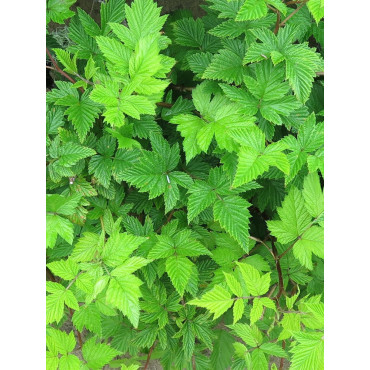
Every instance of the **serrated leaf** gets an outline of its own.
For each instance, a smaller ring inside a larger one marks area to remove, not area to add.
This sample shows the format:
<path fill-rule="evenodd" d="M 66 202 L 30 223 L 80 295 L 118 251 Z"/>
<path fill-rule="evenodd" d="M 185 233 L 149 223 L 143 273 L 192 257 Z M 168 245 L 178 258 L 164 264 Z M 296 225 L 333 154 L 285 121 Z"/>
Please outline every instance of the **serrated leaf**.
<path fill-rule="evenodd" d="M 324 17 L 324 10 L 323 1 L 321 0 L 311 0 L 307 2 L 307 6 L 310 12 L 314 18 L 317 24 L 318 24 L 320 20 Z"/>
<path fill-rule="evenodd" d="M 59 369 L 62 370 L 70 370 L 80 368 L 81 363 L 80 359 L 76 356 L 72 354 L 62 356 L 59 360 Z"/>
<path fill-rule="evenodd" d="M 235 21 L 240 21 L 253 20 L 265 17 L 267 15 L 267 11 L 268 9 L 264 0 L 246 0 L 240 9 L 236 17 Z"/>
<path fill-rule="evenodd" d="M 298 241 L 294 244 L 293 251 L 294 256 L 299 260 L 301 264 L 311 270 L 313 269 L 312 258 L 312 253 L 316 255 L 321 258 L 324 258 L 324 231 L 322 227 L 318 226 L 311 226 L 308 230 L 304 232 Z"/>
<path fill-rule="evenodd" d="M 98 250 L 100 239 L 100 235 L 90 232 L 85 232 L 78 240 L 74 248 L 72 253 L 71 258 L 77 262 L 81 262 L 90 261 L 94 257 L 97 250 Z"/>
<path fill-rule="evenodd" d="M 175 42 L 180 45 L 194 47 L 198 48 L 202 46 L 203 40 L 205 35 L 205 31 L 203 23 L 200 17 L 195 20 L 192 18 L 184 18 L 174 23 L 174 28 Z"/>
<path fill-rule="evenodd" d="M 238 297 L 240 297 L 243 295 L 242 288 L 240 284 L 237 280 L 232 274 L 224 272 L 225 279 L 228 286 L 232 292 L 232 293 Z"/>
<path fill-rule="evenodd" d="M 292 370 L 305 369 L 311 369 L 324 370 L 324 342 L 322 339 L 322 333 L 317 332 L 315 333 L 299 333 L 295 334 L 295 339 L 297 339 L 299 343 L 297 346 L 293 347 L 290 351 L 293 355 L 291 361 L 292 363 L 291 368 Z"/>
<path fill-rule="evenodd" d="M 93 124 L 98 116 L 100 112 L 99 106 L 90 99 L 87 91 L 79 98 L 74 98 L 74 99 L 64 103 L 59 101 L 57 104 L 66 105 L 69 107 L 65 110 L 65 115 L 68 115 L 68 118 L 72 123 L 76 131 L 81 142 L 85 140 L 87 134 L 93 126 Z"/>
<path fill-rule="evenodd" d="M 302 194 L 304 198 L 305 202 L 305 207 L 312 217 L 316 218 L 323 214 L 324 210 L 324 198 L 323 193 L 321 189 L 320 180 L 316 171 L 307 175 L 304 180 L 304 184 Z"/>
<path fill-rule="evenodd" d="M 265 274 L 261 276 L 257 269 L 250 265 L 245 263 L 237 263 L 240 268 L 244 281 L 248 290 L 251 295 L 255 296 L 259 296 L 264 294 L 268 291 L 270 284 L 270 273 Z"/>
<path fill-rule="evenodd" d="M 239 85 L 242 81 L 244 70 L 242 59 L 239 55 L 230 50 L 220 50 L 219 53 L 214 56 L 210 64 L 204 72 L 202 78 L 207 79 L 219 80 Z"/>
<path fill-rule="evenodd" d="M 96 154 L 95 150 L 72 142 L 68 142 L 60 148 L 60 153 L 58 162 L 60 166 L 70 167 L 75 164 L 80 160 L 91 156 Z"/>
<path fill-rule="evenodd" d="M 238 299 L 240 300 L 236 300 L 233 307 L 233 324 L 235 324 L 242 318 L 244 311 L 245 307 L 244 306 L 244 300 L 242 299 Z"/>
<path fill-rule="evenodd" d="M 116 307 L 125 315 L 126 315 L 134 327 L 137 328 L 139 322 L 140 308 L 139 301 L 139 297 L 141 297 L 140 285 L 142 285 L 142 281 L 135 276 L 128 274 L 130 275 L 116 277 L 111 279 L 106 293 L 106 301 L 114 307 Z"/>
<path fill-rule="evenodd" d="M 60 277 L 65 280 L 71 280 L 75 278 L 79 271 L 79 268 L 76 262 L 75 263 L 72 259 L 69 259 L 65 260 L 61 260 L 52 262 L 46 265 L 51 270 L 53 274 Z"/>
<path fill-rule="evenodd" d="M 166 259 L 166 271 L 171 280 L 172 284 L 180 295 L 181 297 L 184 293 L 185 287 L 186 287 L 192 273 L 193 264 L 188 258 L 174 255 Z"/>
<path fill-rule="evenodd" d="M 250 214 L 248 208 L 251 205 L 246 200 L 238 196 L 227 196 L 222 199 L 217 199 L 213 205 L 214 218 L 219 221 L 221 226 L 236 240 L 237 240 L 244 250 L 249 251 L 249 220 Z"/>
<path fill-rule="evenodd" d="M 200 299 L 194 299 L 187 303 L 189 304 L 207 308 L 210 312 L 214 314 L 214 320 L 221 316 L 225 312 L 231 307 L 234 301 L 231 297 L 230 293 L 219 285 L 216 285 L 213 289 L 204 294 Z"/>
<path fill-rule="evenodd" d="M 305 229 L 310 224 L 311 218 L 306 209 L 304 203 L 304 199 L 301 192 L 295 188 L 291 190 L 284 200 L 281 208 L 278 208 L 278 213 L 281 221 L 267 221 L 268 228 L 271 232 L 278 240 L 281 244 L 286 244 L 292 241 L 301 235 Z"/>
<path fill-rule="evenodd" d="M 111 347 L 104 343 L 96 343 L 96 338 L 93 337 L 85 342 L 82 349 L 82 353 L 84 358 L 87 362 L 87 366 L 92 369 L 101 369 L 105 365 L 109 363 L 112 359 L 120 353 L 120 352 Z"/>

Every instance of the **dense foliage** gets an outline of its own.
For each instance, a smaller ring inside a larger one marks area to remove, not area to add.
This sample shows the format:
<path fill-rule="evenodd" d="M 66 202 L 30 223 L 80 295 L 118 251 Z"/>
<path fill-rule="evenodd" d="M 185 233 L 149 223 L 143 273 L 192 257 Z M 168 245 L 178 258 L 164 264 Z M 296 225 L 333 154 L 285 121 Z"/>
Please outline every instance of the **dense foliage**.
<path fill-rule="evenodd" d="M 101 369 L 107 364 L 113 368 L 130 369 L 147 368 L 150 359 L 159 359 L 164 369 L 283 369 L 284 362 L 293 370 L 323 370 L 323 82 L 323 0 L 295 1 L 271 0 L 209 0 L 202 6 L 207 15 L 195 20 L 187 10 L 164 15 L 153 0 L 135 0 L 129 5 L 122 0 L 101 2 L 99 25 L 82 9 L 70 10 L 76 0 L 47 0 L 47 59 L 55 84 L 47 94 L 46 140 L 47 144 L 47 308 L 47 369 Z M 65 25 L 51 31 L 51 23 Z"/>

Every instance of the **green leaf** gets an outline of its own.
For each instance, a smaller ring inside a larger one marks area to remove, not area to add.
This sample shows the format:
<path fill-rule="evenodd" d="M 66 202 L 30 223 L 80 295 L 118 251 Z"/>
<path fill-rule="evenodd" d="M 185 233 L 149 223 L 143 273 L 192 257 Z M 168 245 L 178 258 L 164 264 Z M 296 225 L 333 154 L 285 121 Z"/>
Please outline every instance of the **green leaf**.
<path fill-rule="evenodd" d="M 304 232 L 299 240 L 294 244 L 293 251 L 294 256 L 299 260 L 301 264 L 311 270 L 313 269 L 312 258 L 312 253 L 316 255 L 321 258 L 324 258 L 324 231 L 322 227 L 318 226 L 311 226 L 308 230 Z"/>
<path fill-rule="evenodd" d="M 58 162 L 60 166 L 70 167 L 77 163 L 80 160 L 91 156 L 96 154 L 95 150 L 84 146 L 82 146 L 73 142 L 68 142 L 60 148 L 60 153 Z"/>
<path fill-rule="evenodd" d="M 288 358 L 287 354 L 286 353 L 278 344 L 274 343 L 263 343 L 260 347 L 260 348 L 264 353 L 278 357 L 283 358 Z"/>
<path fill-rule="evenodd" d="M 116 277 L 111 279 L 106 293 L 106 302 L 117 308 L 125 315 L 126 315 L 134 327 L 137 328 L 139 321 L 140 312 L 139 297 L 141 297 L 140 285 L 142 285 L 142 281 L 135 276 L 128 274 L 129 275 Z"/>
<path fill-rule="evenodd" d="M 250 214 L 248 208 L 251 205 L 246 200 L 238 196 L 228 196 L 216 200 L 213 207 L 214 219 L 219 221 L 221 226 L 240 244 L 245 251 L 249 251 L 249 222 Z"/>
<path fill-rule="evenodd" d="M 268 9 L 264 0 L 246 0 L 240 9 L 236 17 L 236 21 L 241 21 L 252 20 L 262 18 L 266 16 L 267 15 L 267 11 Z"/>
<path fill-rule="evenodd" d="M 167 16 L 160 16 L 161 8 L 156 5 L 152 0 L 135 0 L 130 7 L 126 4 L 125 9 L 127 22 L 134 39 L 136 42 L 140 39 L 148 35 L 157 34 L 162 28 Z"/>
<path fill-rule="evenodd" d="M 186 159 L 187 163 L 198 154 L 202 151 L 201 150 L 197 143 L 197 134 L 202 127 L 204 127 L 204 121 L 200 118 L 196 116 L 188 114 L 183 114 L 171 118 L 169 122 L 179 125 L 177 129 L 181 134 L 184 138 L 183 146 L 186 155 Z"/>
<path fill-rule="evenodd" d="M 255 322 L 259 320 L 263 312 L 263 308 L 264 306 L 272 309 L 276 311 L 275 303 L 270 299 L 266 297 L 262 297 L 264 298 L 255 298 L 253 301 L 253 306 L 250 313 L 250 321 L 251 325 L 255 323 Z"/>
<path fill-rule="evenodd" d="M 58 235 L 62 237 L 67 243 L 71 245 L 73 241 L 73 231 L 74 227 L 72 223 L 68 220 L 57 215 L 53 215 L 47 214 L 46 217 L 46 244 L 47 248 L 53 248 L 55 244 Z"/>
<path fill-rule="evenodd" d="M 115 65 L 116 70 L 122 75 L 127 74 L 129 69 L 129 62 L 132 52 L 130 49 L 117 40 L 113 39 L 109 37 L 101 36 L 95 38 L 100 49 L 107 60 Z"/>
<path fill-rule="evenodd" d="M 66 260 L 61 260 L 52 262 L 48 264 L 47 265 L 47 266 L 51 271 L 54 275 L 58 276 L 65 280 L 71 280 L 75 278 L 79 271 L 79 268 L 76 262 L 75 263 L 72 259 L 68 259 Z"/>
<path fill-rule="evenodd" d="M 100 243 L 100 235 L 90 232 L 85 232 L 78 240 L 74 248 L 72 253 L 71 258 L 77 262 L 86 262 L 92 260 L 95 255 L 99 247 Z"/>
<path fill-rule="evenodd" d="M 268 291 L 270 284 L 270 273 L 265 274 L 261 276 L 257 269 L 250 265 L 245 263 L 238 263 L 237 264 L 239 267 L 243 277 L 245 283 L 248 290 L 251 295 L 255 296 L 259 296 L 264 294 Z"/>
<path fill-rule="evenodd" d="M 66 332 L 52 328 L 47 328 L 47 336 L 46 340 L 49 350 L 55 350 L 59 353 L 65 355 L 73 351 L 76 345 L 76 341 L 72 330 L 68 335 Z"/>
<path fill-rule="evenodd" d="M 300 236 L 305 230 L 311 222 L 311 218 L 305 207 L 304 200 L 301 192 L 297 189 L 293 187 L 289 193 L 285 198 L 281 207 L 277 210 L 281 221 L 267 221 L 268 227 L 272 235 L 276 237 L 280 243 L 287 244 Z"/>
<path fill-rule="evenodd" d="M 305 202 L 305 206 L 307 210 L 312 217 L 316 218 L 322 215 L 324 211 L 324 198 L 320 183 L 319 175 L 315 172 L 307 175 L 304 180 L 304 184 L 302 194 L 304 198 Z"/>
<path fill-rule="evenodd" d="M 208 207 L 213 204 L 216 199 L 216 194 L 212 191 L 212 187 L 204 181 L 195 181 L 193 185 L 189 190 L 190 195 L 188 199 L 188 221 L 189 223 L 204 210 Z"/>
<path fill-rule="evenodd" d="M 261 348 L 258 348 L 253 351 L 251 356 L 252 360 L 252 370 L 268 370 L 268 362 L 264 353 Z"/>
<path fill-rule="evenodd" d="M 231 297 L 230 293 L 219 285 L 216 285 L 213 289 L 204 294 L 200 299 L 194 299 L 187 303 L 189 304 L 207 308 L 210 312 L 214 314 L 214 320 L 221 316 L 225 312 L 231 307 L 234 301 Z"/>
<path fill-rule="evenodd" d="M 72 354 L 68 354 L 70 355 L 65 355 L 60 358 L 59 361 L 59 369 L 62 370 L 70 370 L 80 368 L 81 364 L 81 362 L 78 357 Z"/>
<path fill-rule="evenodd" d="M 90 331 L 99 335 L 101 334 L 102 326 L 101 321 L 100 312 L 97 307 L 93 302 L 92 304 L 81 306 L 80 309 L 73 314 L 72 319 L 73 324 L 78 331 L 82 332 L 84 328 Z"/>
<path fill-rule="evenodd" d="M 261 334 L 256 326 L 252 326 L 245 324 L 240 323 L 238 324 L 229 325 L 228 327 L 248 345 L 252 347 L 256 347 L 261 344 L 261 340 L 262 338 Z"/>
<path fill-rule="evenodd" d="M 74 194 L 70 196 L 66 197 L 62 196 L 58 194 L 46 194 L 46 211 L 51 213 L 68 216 L 72 215 L 77 207 L 81 199 L 81 194 Z"/>
<path fill-rule="evenodd" d="M 105 187 L 105 188 L 109 188 L 110 183 L 111 181 L 113 161 L 109 157 L 105 157 L 100 155 L 96 155 L 91 158 L 88 168 L 90 174 L 94 174 L 94 175 L 101 185 Z"/>
<path fill-rule="evenodd" d="M 239 85 L 242 81 L 244 73 L 244 69 L 241 56 L 230 50 L 220 50 L 219 53 L 214 56 L 210 64 L 206 69 L 202 77 L 205 79 L 219 80 Z"/>
<path fill-rule="evenodd" d="M 286 67 L 286 76 L 299 101 L 305 103 L 309 97 L 311 91 L 314 78 L 319 70 L 319 55 L 316 53 L 307 46 L 303 44 L 299 44 L 297 45 L 291 45 L 291 47 L 287 47 L 285 51 Z"/>
<path fill-rule="evenodd" d="M 57 58 L 64 67 L 64 69 L 66 72 L 74 74 L 79 72 L 78 71 L 75 56 L 72 60 L 71 54 L 67 51 L 63 49 L 60 49 L 56 48 L 52 50 L 56 53 Z"/>
<path fill-rule="evenodd" d="M 287 15 L 286 14 L 288 10 L 288 7 L 286 6 L 282 0 L 267 0 L 267 3 L 271 5 L 276 9 L 280 11 L 283 15 Z"/>
<path fill-rule="evenodd" d="M 61 24 L 63 24 L 65 20 L 73 16 L 74 12 L 69 9 L 76 1 L 77 0 L 48 0 L 47 5 L 46 13 L 47 21 L 47 25 L 51 20 L 54 22 Z"/>
<path fill-rule="evenodd" d="M 205 31 L 203 23 L 200 17 L 195 20 L 192 18 L 184 18 L 174 23 L 174 28 L 175 42 L 180 45 L 199 48 L 202 46 L 204 37 L 205 35 Z"/>
<path fill-rule="evenodd" d="M 215 370 L 223 370 L 229 368 L 232 364 L 232 356 L 234 352 L 233 343 L 235 340 L 233 336 L 228 332 L 224 330 L 215 329 L 216 338 L 214 342 L 214 347 L 211 356 L 211 368 Z"/>
<path fill-rule="evenodd" d="M 123 264 L 114 269 L 111 273 L 112 276 L 124 276 L 128 274 L 132 273 L 146 265 L 152 261 L 141 257 L 134 256 L 125 261 Z"/>
<path fill-rule="evenodd" d="M 79 308 L 78 302 L 73 294 L 70 290 L 66 290 L 62 285 L 60 289 L 54 290 L 54 292 L 46 297 L 46 322 L 51 323 L 55 321 L 58 323 L 62 318 L 64 314 L 64 303 L 68 306 L 73 309 L 78 310 Z"/>
<path fill-rule="evenodd" d="M 193 264 L 188 258 L 174 255 L 166 259 L 166 271 L 171 280 L 172 284 L 180 295 L 181 297 L 184 293 L 185 288 L 187 285 L 189 280 L 192 273 Z"/>
<path fill-rule="evenodd" d="M 107 2 L 102 2 L 100 10 L 101 24 L 102 33 L 105 35 L 109 32 L 110 28 L 108 25 L 111 22 L 121 23 L 125 17 L 125 0 L 110 0 Z"/>
<path fill-rule="evenodd" d="M 318 332 L 313 333 L 296 333 L 294 337 L 300 343 L 289 351 L 293 353 L 291 369 L 293 370 L 304 369 L 311 369 L 324 370 L 324 342 L 322 338 L 322 333 Z"/>
<path fill-rule="evenodd" d="M 242 288 L 240 284 L 234 276 L 234 275 L 224 272 L 225 279 L 228 286 L 232 292 L 232 293 L 238 297 L 240 297 L 243 295 Z"/>
<path fill-rule="evenodd" d="M 104 249 L 102 255 L 104 263 L 112 267 L 116 267 L 122 264 L 131 254 L 134 251 L 143 243 L 147 240 L 146 238 L 133 235 L 126 233 L 113 233 L 106 243 Z"/>
<path fill-rule="evenodd" d="M 314 18 L 317 24 L 318 24 L 320 20 L 324 17 L 324 8 L 323 1 L 321 0 L 310 0 L 307 2 L 307 6 L 310 12 Z"/>
<path fill-rule="evenodd" d="M 242 318 L 244 311 L 245 308 L 243 299 L 238 299 L 240 300 L 236 300 L 233 307 L 233 324 L 235 324 Z"/>
<path fill-rule="evenodd" d="M 111 347 L 104 343 L 96 343 L 96 339 L 93 337 L 85 342 L 82 349 L 82 353 L 84 358 L 87 362 L 87 366 L 91 369 L 101 369 L 105 365 L 109 363 L 112 359 L 120 353 L 120 352 Z"/>
<path fill-rule="evenodd" d="M 87 134 L 92 128 L 94 123 L 100 112 L 99 106 L 90 99 L 87 91 L 79 98 L 74 97 L 67 102 L 60 101 L 56 104 L 65 105 L 69 107 L 65 110 L 65 115 L 68 115 L 68 118 L 72 123 L 76 131 L 81 142 L 85 140 Z"/>
<path fill-rule="evenodd" d="M 100 27 L 98 25 L 93 19 L 91 16 L 86 13 L 83 9 L 79 8 L 77 10 L 78 16 L 85 31 L 88 35 L 94 37 L 100 35 L 101 33 Z"/>
<path fill-rule="evenodd" d="M 46 368 L 49 370 L 57 370 L 59 365 L 59 358 L 58 354 L 51 353 L 50 351 L 46 351 Z"/>

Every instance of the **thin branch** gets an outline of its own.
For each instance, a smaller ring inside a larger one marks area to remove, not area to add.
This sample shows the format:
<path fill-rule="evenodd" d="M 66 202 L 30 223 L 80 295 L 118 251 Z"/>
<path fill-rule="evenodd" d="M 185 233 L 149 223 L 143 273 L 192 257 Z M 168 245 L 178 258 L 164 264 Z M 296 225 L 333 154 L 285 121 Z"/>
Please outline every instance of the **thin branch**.
<path fill-rule="evenodd" d="M 316 72 L 316 76 L 324 76 L 324 71 L 319 71 L 321 72 Z"/>
<path fill-rule="evenodd" d="M 59 66 L 55 60 L 52 56 L 48 48 L 46 48 L 46 52 L 48 55 L 50 60 L 54 66 L 56 70 L 70 81 L 70 82 L 75 83 L 76 83 L 76 81 L 59 67 Z M 84 90 L 81 86 L 80 89 L 83 93 L 84 91 Z"/>
<path fill-rule="evenodd" d="M 193 354 L 192 359 L 192 366 L 193 370 L 196 370 L 196 366 L 195 357 Z"/>
<path fill-rule="evenodd" d="M 300 237 L 298 237 L 292 245 L 287 248 L 284 252 L 277 257 L 278 259 L 279 260 L 287 254 L 294 246 L 299 239 L 300 241 Z"/>
<path fill-rule="evenodd" d="M 82 271 L 80 271 L 75 277 L 72 281 L 71 279 L 71 281 L 66 288 L 67 291 L 73 284 L 82 273 Z"/>
<path fill-rule="evenodd" d="M 170 108 L 174 105 L 171 103 L 161 102 L 157 102 L 156 105 L 160 107 Z"/>
<path fill-rule="evenodd" d="M 187 87 L 179 85 L 170 85 L 170 88 L 174 90 L 183 91 L 188 91 L 190 92 L 194 90 L 196 88 L 194 87 Z"/>
<path fill-rule="evenodd" d="M 267 249 L 274 259 L 275 261 L 275 256 L 273 252 L 264 242 L 265 241 L 263 241 L 258 238 L 251 236 L 249 236 L 249 238 L 256 241 L 262 245 L 264 245 Z"/>
<path fill-rule="evenodd" d="M 274 31 L 275 36 L 278 32 L 280 27 L 280 24 L 281 16 L 279 11 L 277 11 L 277 18 L 274 30 Z"/>
<path fill-rule="evenodd" d="M 296 1 L 289 1 L 285 3 L 285 5 L 289 5 L 298 4 L 302 3 L 302 1 L 298 1 L 300 0 Z"/>
<path fill-rule="evenodd" d="M 279 29 L 280 19 L 281 21 L 280 12 L 280 11 L 276 9 L 268 4 L 267 3 L 267 7 L 275 13 L 277 14 L 277 18 L 274 31 L 274 34 L 277 34 Z"/>
<path fill-rule="evenodd" d="M 280 361 L 279 370 L 283 370 L 284 364 L 284 358 L 281 358 Z M 284 351 L 286 345 L 285 344 L 285 340 L 282 341 L 282 347 Z"/>
<path fill-rule="evenodd" d="M 284 291 L 284 286 L 282 272 L 280 262 L 278 256 L 278 252 L 276 248 L 273 240 L 271 240 L 272 246 L 272 250 L 275 258 L 275 262 L 278 275 L 279 285 L 279 290 L 277 294 L 276 299 L 278 301 Z"/>
<path fill-rule="evenodd" d="M 157 229 L 156 233 L 159 233 L 161 231 L 162 227 L 168 223 L 169 223 L 172 218 L 175 211 L 175 209 L 173 209 L 169 214 L 166 221 Z"/>
<path fill-rule="evenodd" d="M 144 366 L 144 370 L 146 370 L 148 367 L 151 356 L 153 351 L 155 347 L 155 343 L 153 343 L 153 345 L 151 347 L 147 356 L 147 358 L 146 362 Z"/>
<path fill-rule="evenodd" d="M 309 0 L 304 0 L 301 5 L 297 8 L 287 17 L 280 23 L 279 27 L 281 27 L 292 17 L 306 4 Z"/>
<path fill-rule="evenodd" d="M 316 221 L 320 218 L 323 212 L 322 212 L 304 229 L 291 246 L 286 249 L 282 254 L 277 257 L 278 261 L 279 260 L 291 250 L 297 242 L 298 241 L 300 240 L 302 236 L 310 227 L 314 225 Z"/>
<path fill-rule="evenodd" d="M 94 84 L 92 81 L 88 80 L 81 76 L 77 73 L 75 73 L 76 76 L 86 83 L 93 86 Z"/>
<path fill-rule="evenodd" d="M 95 84 L 91 81 L 86 79 L 77 73 L 74 73 L 74 75 L 78 77 L 83 81 L 88 84 L 93 86 Z M 46 69 L 49 69 L 55 71 L 59 73 L 61 73 L 60 71 L 53 67 L 46 65 Z"/>
<path fill-rule="evenodd" d="M 267 295 L 268 298 L 270 298 L 272 294 L 273 294 L 276 289 L 277 285 L 275 283 L 271 288 Z M 263 320 L 264 315 L 266 310 L 266 306 L 264 306 L 263 309 L 262 316 L 261 314 L 260 320 Z"/>

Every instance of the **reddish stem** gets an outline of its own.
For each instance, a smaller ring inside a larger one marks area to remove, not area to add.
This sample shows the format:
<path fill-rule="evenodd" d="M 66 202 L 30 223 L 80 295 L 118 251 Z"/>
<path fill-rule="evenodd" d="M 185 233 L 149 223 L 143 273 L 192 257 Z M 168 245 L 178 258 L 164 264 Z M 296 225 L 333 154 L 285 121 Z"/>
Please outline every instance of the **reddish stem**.
<path fill-rule="evenodd" d="M 279 290 L 277 294 L 276 298 L 278 301 L 284 291 L 284 286 L 282 272 L 280 262 L 278 256 L 278 252 L 276 248 L 273 239 L 271 242 L 272 246 L 272 250 L 275 257 L 275 262 L 277 270 L 279 282 Z"/>
<path fill-rule="evenodd" d="M 155 344 L 154 342 L 150 349 L 148 354 L 146 362 L 144 366 L 144 370 L 146 370 L 148 367 L 151 356 L 155 346 Z"/>
<path fill-rule="evenodd" d="M 283 370 L 284 362 L 284 358 L 281 358 L 280 361 L 279 370 Z M 285 349 L 285 342 L 283 339 L 282 344 L 282 348 Z"/>
<path fill-rule="evenodd" d="M 277 18 L 274 30 L 274 34 L 276 35 L 277 34 L 280 27 L 280 22 L 281 18 L 280 13 L 281 12 L 277 11 Z"/>
<path fill-rule="evenodd" d="M 298 8 L 297 8 L 287 17 L 280 23 L 279 27 L 281 27 L 292 17 L 308 2 L 308 0 L 304 0 Z"/>
<path fill-rule="evenodd" d="M 75 83 L 76 83 L 76 81 L 59 67 L 59 66 L 55 60 L 52 56 L 48 48 L 46 48 L 46 52 L 49 57 L 50 60 L 54 66 L 56 70 L 70 81 L 70 82 Z M 84 90 L 81 86 L 79 89 L 83 92 L 84 92 Z"/>
<path fill-rule="evenodd" d="M 171 103 L 161 102 L 157 102 L 156 105 L 161 107 L 170 108 L 174 105 Z"/>
<path fill-rule="evenodd" d="M 169 214 L 168 218 L 167 219 L 160 227 L 156 232 L 157 233 L 159 233 L 161 231 L 162 227 L 168 223 L 169 223 L 172 218 L 175 211 L 175 209 L 173 209 Z"/>

